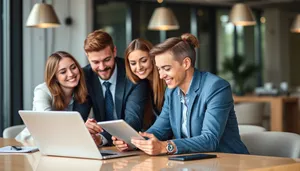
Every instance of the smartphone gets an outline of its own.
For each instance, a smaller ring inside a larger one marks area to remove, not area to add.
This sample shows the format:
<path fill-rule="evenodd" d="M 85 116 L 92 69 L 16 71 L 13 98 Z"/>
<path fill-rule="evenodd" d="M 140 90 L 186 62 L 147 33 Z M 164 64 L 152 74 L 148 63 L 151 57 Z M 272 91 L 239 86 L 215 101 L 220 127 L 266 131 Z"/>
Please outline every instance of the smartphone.
<path fill-rule="evenodd" d="M 193 160 L 207 159 L 212 158 L 217 158 L 217 155 L 211 154 L 195 154 L 193 155 L 187 155 L 179 156 L 169 157 L 169 160 L 186 161 L 191 160 Z"/>

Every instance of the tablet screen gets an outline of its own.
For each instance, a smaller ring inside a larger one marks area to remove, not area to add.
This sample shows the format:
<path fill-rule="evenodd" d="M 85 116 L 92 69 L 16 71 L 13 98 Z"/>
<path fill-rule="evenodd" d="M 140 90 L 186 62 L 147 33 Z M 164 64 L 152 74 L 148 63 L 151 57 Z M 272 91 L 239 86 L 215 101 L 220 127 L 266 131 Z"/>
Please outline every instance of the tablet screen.
<path fill-rule="evenodd" d="M 143 137 L 135 130 L 128 124 L 123 120 L 114 120 L 112 121 L 108 121 L 98 122 L 97 124 L 101 126 L 104 130 L 111 134 L 111 135 L 123 140 L 124 141 L 133 148 L 135 148 L 135 146 L 131 143 L 131 139 L 133 138 L 136 139 L 146 139 Z"/>

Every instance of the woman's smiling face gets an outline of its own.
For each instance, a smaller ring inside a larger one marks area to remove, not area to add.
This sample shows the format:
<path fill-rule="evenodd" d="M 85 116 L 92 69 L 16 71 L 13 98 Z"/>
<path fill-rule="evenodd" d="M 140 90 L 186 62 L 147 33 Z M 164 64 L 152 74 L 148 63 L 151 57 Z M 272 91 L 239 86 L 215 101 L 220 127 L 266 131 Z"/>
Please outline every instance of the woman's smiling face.
<path fill-rule="evenodd" d="M 134 74 L 141 79 L 146 79 L 152 73 L 153 69 L 153 63 L 150 57 L 148 52 L 140 50 L 134 50 L 129 54 L 128 58 L 130 66 L 130 68 L 133 73 Z"/>

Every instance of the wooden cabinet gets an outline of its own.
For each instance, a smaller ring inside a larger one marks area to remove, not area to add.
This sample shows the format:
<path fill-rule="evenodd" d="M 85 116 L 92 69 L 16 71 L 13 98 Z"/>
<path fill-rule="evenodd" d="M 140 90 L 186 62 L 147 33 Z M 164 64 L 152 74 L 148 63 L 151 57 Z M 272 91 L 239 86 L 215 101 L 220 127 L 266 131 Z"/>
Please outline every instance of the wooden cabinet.
<path fill-rule="evenodd" d="M 244 96 L 233 96 L 234 100 L 235 103 L 248 102 L 261 102 L 270 103 L 270 130 L 273 131 L 284 131 L 289 132 L 300 133 L 299 128 L 299 114 L 298 101 L 298 97 L 282 96 L 261 96 L 248 95 Z"/>

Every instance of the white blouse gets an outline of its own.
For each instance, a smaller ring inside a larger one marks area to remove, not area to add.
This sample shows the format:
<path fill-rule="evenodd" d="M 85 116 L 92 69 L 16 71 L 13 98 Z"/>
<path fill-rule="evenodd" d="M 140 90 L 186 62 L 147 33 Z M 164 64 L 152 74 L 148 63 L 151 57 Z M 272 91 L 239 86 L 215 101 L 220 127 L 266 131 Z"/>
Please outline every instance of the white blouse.
<path fill-rule="evenodd" d="M 41 84 L 40 84 L 34 89 L 33 108 L 32 110 L 35 111 L 50 111 L 54 108 L 53 103 L 53 97 L 50 92 L 45 82 Z M 22 141 L 26 140 L 27 141 L 31 141 L 33 140 L 31 135 L 28 129 L 26 128 L 24 128 L 16 137 L 15 139 L 18 141 Z M 73 106 L 74 100 L 73 97 L 69 104 L 65 110 L 66 111 L 71 111 L 73 110 Z"/>

